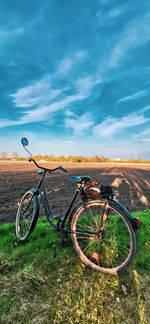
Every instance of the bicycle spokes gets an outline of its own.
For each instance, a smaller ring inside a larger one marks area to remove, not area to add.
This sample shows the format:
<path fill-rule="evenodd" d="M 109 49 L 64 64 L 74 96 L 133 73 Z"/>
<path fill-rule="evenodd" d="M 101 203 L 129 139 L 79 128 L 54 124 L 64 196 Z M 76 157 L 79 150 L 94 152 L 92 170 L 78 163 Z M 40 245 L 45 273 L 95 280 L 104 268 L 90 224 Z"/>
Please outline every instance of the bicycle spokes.
<path fill-rule="evenodd" d="M 18 213 L 17 216 L 17 226 L 16 230 L 20 239 L 22 239 L 26 238 L 29 232 L 33 221 L 34 213 L 34 197 L 32 193 L 33 192 L 27 192 L 23 198 L 19 207 Z"/>
<path fill-rule="evenodd" d="M 117 211 L 112 208 L 104 206 L 104 204 L 97 206 L 95 205 L 87 207 L 77 216 L 75 225 L 77 230 L 83 231 L 81 236 L 78 232 L 74 235 L 75 243 L 79 252 L 80 249 L 80 255 L 84 254 L 85 258 L 91 263 L 103 268 L 107 268 L 109 269 L 118 267 L 122 264 L 128 259 L 131 249 L 131 241 L 130 236 L 129 229 L 125 221 Z M 86 234 L 89 230 L 94 232 L 91 236 Z"/>

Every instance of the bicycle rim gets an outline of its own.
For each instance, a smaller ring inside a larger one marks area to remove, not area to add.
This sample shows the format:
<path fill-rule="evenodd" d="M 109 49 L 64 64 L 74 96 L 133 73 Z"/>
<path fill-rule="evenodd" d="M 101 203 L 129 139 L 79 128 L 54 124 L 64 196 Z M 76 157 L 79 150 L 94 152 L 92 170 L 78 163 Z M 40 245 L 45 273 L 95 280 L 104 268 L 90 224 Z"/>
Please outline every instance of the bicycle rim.
<path fill-rule="evenodd" d="M 114 274 L 123 271 L 130 265 L 134 258 L 136 250 L 136 241 L 134 232 L 130 223 L 123 213 L 112 204 L 107 202 L 101 201 L 92 201 L 87 203 L 85 209 L 83 206 L 78 209 L 73 217 L 71 226 L 73 231 L 75 231 L 78 233 L 72 234 L 73 243 L 76 251 L 83 262 L 87 265 L 94 269 L 105 272 Z M 92 232 L 94 234 L 87 234 Z"/>
<path fill-rule="evenodd" d="M 31 232 L 33 221 L 34 223 L 35 215 L 35 210 L 34 201 L 34 197 L 32 192 L 27 192 L 23 197 L 21 201 L 20 205 L 18 209 L 16 221 L 16 233 L 17 237 L 21 240 L 23 240 L 27 239 L 27 238 Z"/>

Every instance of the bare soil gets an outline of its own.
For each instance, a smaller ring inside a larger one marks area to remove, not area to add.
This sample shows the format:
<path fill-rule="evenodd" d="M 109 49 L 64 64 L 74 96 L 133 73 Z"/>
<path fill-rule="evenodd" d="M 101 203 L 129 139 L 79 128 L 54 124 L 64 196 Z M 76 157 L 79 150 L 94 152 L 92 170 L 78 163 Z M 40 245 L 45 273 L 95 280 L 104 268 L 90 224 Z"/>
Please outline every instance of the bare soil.
<path fill-rule="evenodd" d="M 76 187 L 75 183 L 69 181 L 69 177 L 72 175 L 88 175 L 93 179 L 97 180 L 106 185 L 112 185 L 117 190 L 119 194 L 116 199 L 127 208 L 130 212 L 142 210 L 149 208 L 150 202 L 150 165 L 133 165 L 103 164 L 73 163 L 75 164 L 66 163 L 62 166 L 68 170 L 67 174 L 63 174 L 63 178 L 59 175 L 54 175 L 46 174 L 45 183 L 52 209 L 53 209 L 54 213 L 64 215 L 66 209 L 71 199 Z M 24 193 L 28 190 L 37 186 L 40 177 L 36 170 L 38 170 L 32 163 L 26 162 L 0 162 L 0 224 L 14 222 L 19 202 Z M 45 167 L 52 168 L 56 167 L 55 163 L 40 163 Z M 43 211 L 41 208 L 41 216 L 43 216 Z"/>

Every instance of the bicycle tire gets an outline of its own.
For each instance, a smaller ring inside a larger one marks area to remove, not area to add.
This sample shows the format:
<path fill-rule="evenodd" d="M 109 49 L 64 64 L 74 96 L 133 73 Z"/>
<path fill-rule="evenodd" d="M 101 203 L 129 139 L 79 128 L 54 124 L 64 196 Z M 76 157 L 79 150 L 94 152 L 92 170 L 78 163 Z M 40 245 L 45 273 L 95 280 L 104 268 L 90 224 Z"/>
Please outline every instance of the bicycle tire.
<path fill-rule="evenodd" d="M 97 200 L 88 200 L 85 204 L 81 203 L 74 209 L 71 221 L 71 230 L 77 232 L 71 234 L 74 247 L 81 260 L 88 266 L 94 269 L 105 273 L 116 274 L 127 269 L 133 261 L 136 253 L 136 237 L 131 223 L 127 216 L 113 201 Z"/>
<path fill-rule="evenodd" d="M 20 241 L 26 241 L 30 235 L 33 231 L 37 222 L 39 211 L 39 206 L 38 197 L 34 194 L 34 190 L 30 190 L 32 191 L 27 191 L 22 198 L 19 206 L 18 209 L 16 217 L 16 235 Z"/>

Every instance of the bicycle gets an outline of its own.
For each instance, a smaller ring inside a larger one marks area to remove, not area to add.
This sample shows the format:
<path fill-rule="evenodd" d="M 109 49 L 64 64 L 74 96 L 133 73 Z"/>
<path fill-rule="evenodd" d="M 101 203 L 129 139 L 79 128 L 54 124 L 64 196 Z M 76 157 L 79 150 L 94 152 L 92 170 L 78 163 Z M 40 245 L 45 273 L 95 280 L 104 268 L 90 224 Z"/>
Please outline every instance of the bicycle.
<path fill-rule="evenodd" d="M 31 155 L 29 162 L 33 161 L 36 166 L 40 169 L 38 172 L 41 177 L 36 189 L 31 189 L 26 192 L 22 198 L 17 212 L 16 221 L 16 235 L 20 241 L 26 241 L 35 228 L 39 214 L 40 198 L 43 202 L 47 221 L 61 234 L 61 239 L 60 243 L 64 242 L 68 238 L 68 234 L 70 234 L 76 251 L 83 263 L 96 270 L 111 274 L 116 274 L 125 270 L 132 264 L 136 253 L 136 237 L 135 233 L 139 226 L 139 218 L 132 218 L 126 208 L 112 198 L 116 193 L 108 189 L 112 188 L 103 186 L 103 190 L 99 191 L 99 195 L 95 196 L 87 195 L 84 189 L 91 179 L 87 176 L 71 176 L 69 179 L 77 184 L 77 188 L 65 213 L 64 217 L 53 215 L 44 184 L 44 178 L 47 173 L 53 174 L 58 170 L 64 172 L 68 172 L 61 165 L 53 169 L 49 169 L 44 167 L 39 166 L 33 158 L 31 153 L 27 150 L 28 140 L 22 137 L 21 142 L 26 151 Z M 81 200 L 73 206 L 78 195 L 80 195 Z M 90 189 L 93 189 L 91 184 Z"/>

